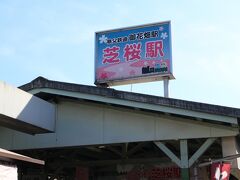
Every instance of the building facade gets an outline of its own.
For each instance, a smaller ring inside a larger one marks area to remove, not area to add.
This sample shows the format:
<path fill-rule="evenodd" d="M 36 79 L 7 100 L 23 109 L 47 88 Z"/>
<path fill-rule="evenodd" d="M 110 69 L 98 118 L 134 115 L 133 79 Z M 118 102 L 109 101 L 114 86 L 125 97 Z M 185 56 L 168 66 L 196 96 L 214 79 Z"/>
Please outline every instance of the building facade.
<path fill-rule="evenodd" d="M 23 180 L 36 178 L 43 179 L 71 180 L 76 179 L 90 179 L 95 180 L 122 179 L 152 179 L 203 179 L 210 178 L 209 166 L 198 167 L 201 163 L 206 162 L 210 159 L 219 159 L 231 155 L 238 155 L 238 137 L 239 131 L 238 120 L 240 116 L 240 109 L 181 100 L 147 95 L 129 92 L 119 91 L 110 88 L 106 88 L 53 81 L 40 77 L 19 88 L 51 104 L 55 109 L 55 125 L 52 132 L 43 132 L 32 135 L 25 132 L 20 132 L 1 125 L 0 130 L 0 146 L 7 149 L 46 161 L 45 167 L 32 167 L 24 164 L 20 167 Z M 232 161 L 232 174 L 239 177 L 238 162 L 236 158 Z"/>

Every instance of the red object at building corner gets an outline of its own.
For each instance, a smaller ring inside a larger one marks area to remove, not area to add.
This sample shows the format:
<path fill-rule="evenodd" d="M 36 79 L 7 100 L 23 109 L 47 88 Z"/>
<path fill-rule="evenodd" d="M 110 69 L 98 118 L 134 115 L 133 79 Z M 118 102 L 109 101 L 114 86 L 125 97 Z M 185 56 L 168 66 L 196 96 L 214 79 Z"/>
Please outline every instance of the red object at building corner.
<path fill-rule="evenodd" d="M 222 163 L 218 162 L 220 163 L 213 163 L 211 166 L 211 180 L 228 180 L 230 176 L 231 168 L 231 164 L 229 163 Z"/>

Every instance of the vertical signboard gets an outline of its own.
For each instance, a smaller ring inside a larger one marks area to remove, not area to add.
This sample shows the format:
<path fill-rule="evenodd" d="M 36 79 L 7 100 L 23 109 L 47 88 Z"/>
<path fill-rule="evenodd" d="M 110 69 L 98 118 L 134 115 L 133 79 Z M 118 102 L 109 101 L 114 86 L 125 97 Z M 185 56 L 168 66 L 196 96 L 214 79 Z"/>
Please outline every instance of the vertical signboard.
<path fill-rule="evenodd" d="M 119 85 L 123 84 L 144 82 L 160 80 L 167 76 L 169 79 L 173 79 L 172 68 L 171 38 L 171 28 L 170 21 L 158 23 L 145 25 L 99 32 L 95 33 L 95 84 Z"/>

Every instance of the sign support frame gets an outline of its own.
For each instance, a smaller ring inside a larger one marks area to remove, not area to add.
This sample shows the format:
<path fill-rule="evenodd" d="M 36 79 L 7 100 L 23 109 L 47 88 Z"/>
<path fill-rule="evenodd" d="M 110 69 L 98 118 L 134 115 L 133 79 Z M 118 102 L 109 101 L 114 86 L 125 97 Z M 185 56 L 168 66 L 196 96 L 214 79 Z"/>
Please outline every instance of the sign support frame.
<path fill-rule="evenodd" d="M 169 79 L 170 78 L 166 77 L 163 79 L 164 93 L 164 97 L 169 98 Z"/>

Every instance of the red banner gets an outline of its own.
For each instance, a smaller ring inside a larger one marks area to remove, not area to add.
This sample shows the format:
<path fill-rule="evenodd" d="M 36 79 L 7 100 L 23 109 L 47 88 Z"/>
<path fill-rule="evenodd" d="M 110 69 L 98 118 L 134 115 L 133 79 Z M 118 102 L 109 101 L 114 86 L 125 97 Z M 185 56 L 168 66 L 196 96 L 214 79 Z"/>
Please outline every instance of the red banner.
<path fill-rule="evenodd" d="M 211 166 L 211 180 L 228 180 L 230 175 L 231 168 L 231 164 L 229 163 L 213 163 Z"/>

